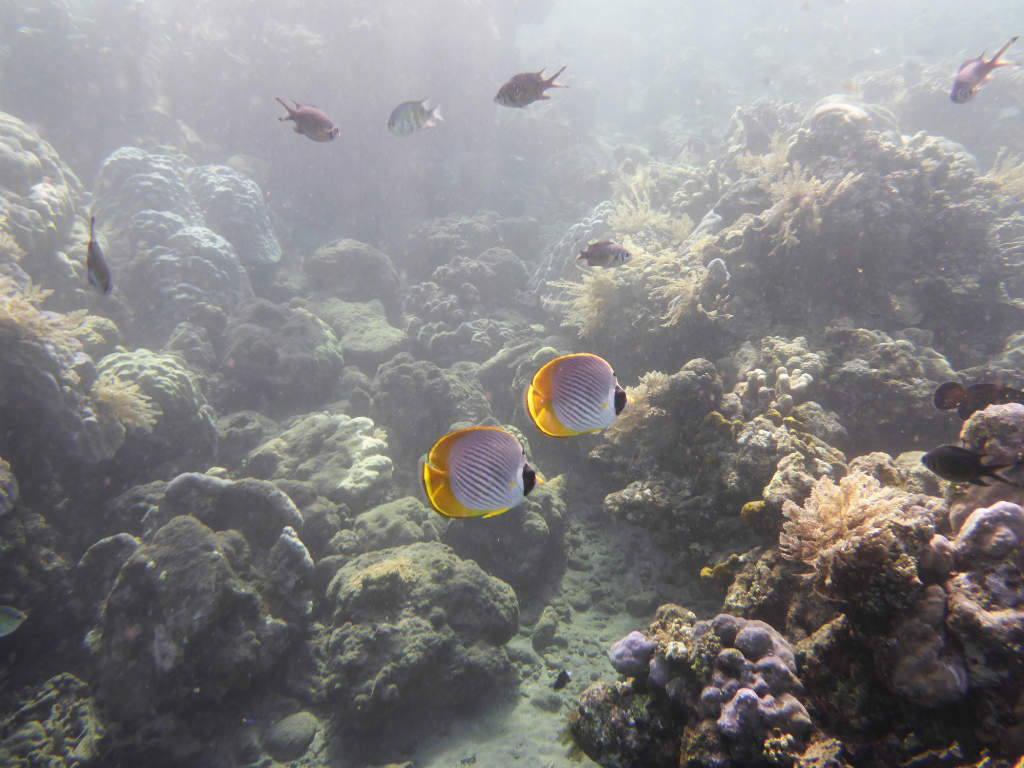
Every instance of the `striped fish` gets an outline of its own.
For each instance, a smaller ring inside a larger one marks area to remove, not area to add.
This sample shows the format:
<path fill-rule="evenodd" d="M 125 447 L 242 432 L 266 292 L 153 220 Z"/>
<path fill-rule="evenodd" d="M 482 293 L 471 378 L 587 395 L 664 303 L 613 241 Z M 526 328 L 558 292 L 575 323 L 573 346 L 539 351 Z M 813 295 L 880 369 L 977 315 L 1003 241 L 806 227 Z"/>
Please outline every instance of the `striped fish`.
<path fill-rule="evenodd" d="M 444 120 L 439 106 L 431 106 L 430 99 L 419 101 L 406 101 L 396 107 L 389 116 L 387 127 L 393 133 L 400 136 L 406 136 L 421 130 L 433 127 Z"/>
<path fill-rule="evenodd" d="M 443 516 L 453 518 L 490 517 L 504 512 L 522 502 L 539 480 L 527 461 L 524 450 L 518 439 L 507 431 L 492 427 L 478 426 L 455 431 L 444 436 L 433 446 L 422 469 L 422 481 L 427 498 L 435 511 Z"/>
<path fill-rule="evenodd" d="M 609 426 L 627 405 L 628 399 L 625 392 L 618 384 L 611 366 L 601 357 L 587 353 L 565 355 L 549 362 L 538 371 L 526 393 L 526 406 L 531 419 L 540 431 L 551 437 L 563 437 L 596 432 Z"/>

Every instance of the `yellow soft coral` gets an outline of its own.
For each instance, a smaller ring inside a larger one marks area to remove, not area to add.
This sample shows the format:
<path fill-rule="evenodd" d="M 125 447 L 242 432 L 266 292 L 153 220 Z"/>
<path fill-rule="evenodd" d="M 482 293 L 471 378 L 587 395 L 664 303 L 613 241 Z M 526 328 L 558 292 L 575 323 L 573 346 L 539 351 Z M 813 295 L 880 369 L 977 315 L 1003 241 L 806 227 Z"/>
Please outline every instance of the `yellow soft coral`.
<path fill-rule="evenodd" d="M 618 289 L 613 270 L 601 270 L 585 275 L 582 282 L 552 281 L 547 284 L 557 291 L 561 291 L 566 298 L 549 301 L 552 305 L 564 307 L 564 324 L 576 328 L 581 338 L 593 335 L 612 318 L 618 303 L 617 297 Z"/>
<path fill-rule="evenodd" d="M 664 413 L 661 409 L 657 408 L 650 403 L 650 398 L 666 390 L 669 384 L 669 375 L 659 371 L 650 371 L 643 375 L 636 386 L 625 387 L 629 402 L 627 407 L 604 433 L 607 438 L 613 442 L 618 442 L 627 434 L 639 428 L 650 415 Z"/>
<path fill-rule="evenodd" d="M 151 432 L 158 422 L 161 412 L 148 396 L 144 394 L 137 383 L 124 380 L 110 374 L 105 374 L 94 382 L 91 393 L 94 400 L 108 410 L 110 414 L 125 427 L 130 427 L 146 432 Z"/>
<path fill-rule="evenodd" d="M 827 586 L 832 563 L 852 542 L 880 527 L 883 521 L 901 513 L 914 498 L 900 489 L 881 486 L 878 480 L 864 472 L 854 471 L 841 479 L 837 485 L 827 476 L 817 480 L 803 508 L 790 500 L 785 500 L 782 511 L 786 519 L 779 537 L 779 551 L 785 559 L 802 562 L 811 567 L 819 584 Z"/>
<path fill-rule="evenodd" d="M 1019 198 L 1024 198 L 1024 159 L 1019 155 L 1009 152 L 1004 146 L 998 152 L 992 167 L 983 177 L 999 185 L 1004 193 Z"/>
<path fill-rule="evenodd" d="M 81 344 L 74 334 L 87 314 L 87 310 L 80 310 L 65 314 L 42 310 L 39 305 L 52 294 L 51 290 L 29 283 L 24 289 L 8 277 L 0 276 L 0 332 L 6 332 L 18 338 L 48 344 L 62 352 L 75 353 L 81 350 Z"/>

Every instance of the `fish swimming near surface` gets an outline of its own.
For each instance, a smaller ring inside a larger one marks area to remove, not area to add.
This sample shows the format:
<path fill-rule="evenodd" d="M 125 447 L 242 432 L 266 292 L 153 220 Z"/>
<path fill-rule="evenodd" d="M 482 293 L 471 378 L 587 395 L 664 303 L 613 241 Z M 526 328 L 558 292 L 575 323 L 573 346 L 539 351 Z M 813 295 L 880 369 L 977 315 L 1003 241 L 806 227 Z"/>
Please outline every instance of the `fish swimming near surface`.
<path fill-rule="evenodd" d="M 1014 62 L 1001 61 L 1000 58 L 1013 43 L 1018 40 L 1018 36 L 1014 36 L 990 59 L 986 61 L 983 52 L 981 56 L 965 61 L 960 67 L 955 77 L 950 97 L 954 103 L 965 103 L 974 96 L 982 84 L 990 80 L 992 70 L 998 67 L 1012 65 Z"/>
<path fill-rule="evenodd" d="M 26 614 L 10 606 L 4 605 L 0 605 L 0 638 L 8 636 L 20 627 L 27 618 Z"/>
<path fill-rule="evenodd" d="M 543 69 L 537 72 L 518 73 L 502 85 L 494 99 L 499 105 L 514 108 L 521 108 L 540 100 L 545 100 L 551 98 L 544 92 L 548 89 L 555 87 L 560 88 L 569 87 L 554 82 L 567 66 L 562 66 L 551 78 L 543 78 Z"/>
<path fill-rule="evenodd" d="M 396 107 L 390 114 L 387 125 L 388 129 L 393 133 L 400 136 L 407 136 L 418 131 L 434 127 L 444 120 L 440 106 L 431 106 L 429 99 L 419 101 L 406 101 Z"/>
<path fill-rule="evenodd" d="M 288 112 L 288 116 L 279 117 L 279 121 L 293 120 L 295 132 L 302 134 L 314 141 L 321 142 L 331 141 L 339 135 L 340 131 L 326 114 L 318 108 L 307 105 L 301 105 L 293 99 L 294 109 L 290 107 L 279 97 L 274 97 Z"/>
<path fill-rule="evenodd" d="M 611 425 L 628 404 L 626 392 L 619 386 L 612 368 L 602 357 L 587 353 L 579 353 L 559 357 L 544 365 L 536 374 L 526 392 L 526 406 L 529 416 L 540 431 L 551 437 L 566 437 L 596 432 Z"/>
<path fill-rule="evenodd" d="M 562 669 L 552 685 L 552 688 L 557 691 L 563 689 L 572 679 L 571 673 L 564 669 Z"/>
<path fill-rule="evenodd" d="M 946 382 L 937 388 L 934 395 L 934 406 L 941 410 L 950 410 L 956 407 L 959 418 L 966 420 L 975 412 L 996 404 L 1019 403 L 1024 404 L 1024 391 L 997 383 L 980 383 L 965 387 L 956 382 Z"/>
<path fill-rule="evenodd" d="M 455 431 L 444 436 L 433 446 L 422 468 L 422 483 L 429 502 L 434 510 L 442 516 L 453 518 L 489 517 L 503 513 L 522 502 L 540 480 L 528 462 L 523 448 L 517 437 L 506 431 L 495 427 L 477 426 Z"/>
<path fill-rule="evenodd" d="M 626 248 L 611 241 L 600 241 L 588 245 L 576 258 L 576 262 L 579 266 L 608 268 L 624 265 L 632 259 L 632 255 Z"/>
<path fill-rule="evenodd" d="M 926 467 L 940 477 L 953 482 L 967 482 L 974 485 L 985 486 L 990 485 L 982 479 L 991 478 L 1012 485 L 1019 485 L 1004 475 L 1005 470 L 1018 466 L 1020 462 L 1000 464 L 991 464 L 989 456 L 955 445 L 942 445 L 924 455 L 921 460 Z"/>
<path fill-rule="evenodd" d="M 94 217 L 90 217 L 90 227 L 86 261 L 88 281 L 104 294 L 109 294 L 112 288 L 112 282 L 110 272 L 105 260 L 101 249 L 95 238 L 94 227 Z"/>

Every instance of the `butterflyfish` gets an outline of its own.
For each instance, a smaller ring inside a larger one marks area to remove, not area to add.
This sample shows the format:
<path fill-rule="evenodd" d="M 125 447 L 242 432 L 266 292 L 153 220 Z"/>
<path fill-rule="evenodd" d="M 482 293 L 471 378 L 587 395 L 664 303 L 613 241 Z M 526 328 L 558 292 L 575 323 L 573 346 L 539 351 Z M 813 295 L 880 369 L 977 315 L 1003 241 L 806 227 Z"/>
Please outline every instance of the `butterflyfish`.
<path fill-rule="evenodd" d="M 609 426 L 628 404 L 628 397 L 616 380 L 613 369 L 602 357 L 588 353 L 564 355 L 551 361 L 537 372 L 526 392 L 526 406 L 529 416 L 540 431 L 551 437 L 566 437 L 600 431 Z"/>
<path fill-rule="evenodd" d="M 430 505 L 440 515 L 451 518 L 491 517 L 505 512 L 521 503 L 539 481 L 535 470 L 529 465 L 522 445 L 516 437 L 507 431 L 495 427 L 477 426 L 450 432 L 435 443 L 422 467 L 422 483 Z"/>

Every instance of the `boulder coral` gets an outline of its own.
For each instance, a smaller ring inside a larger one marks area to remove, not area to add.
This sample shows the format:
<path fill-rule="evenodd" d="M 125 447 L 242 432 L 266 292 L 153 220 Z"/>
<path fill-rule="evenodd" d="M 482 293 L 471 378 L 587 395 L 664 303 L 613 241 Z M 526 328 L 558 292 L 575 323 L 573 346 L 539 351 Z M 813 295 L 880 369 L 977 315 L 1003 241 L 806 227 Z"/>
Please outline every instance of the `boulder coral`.
<path fill-rule="evenodd" d="M 415 719 L 422 727 L 446 721 L 456 714 L 514 691 L 516 677 L 504 645 L 517 632 L 519 609 L 515 594 L 507 584 L 486 574 L 473 561 L 461 559 L 439 542 L 411 544 L 363 554 L 346 563 L 333 576 L 325 593 L 325 626 L 311 641 L 312 656 L 303 662 L 312 681 L 319 677 L 320 697 L 330 705 L 336 724 L 346 732 L 373 733 L 394 745 L 397 732 L 410 728 Z"/>
<path fill-rule="evenodd" d="M 291 639 L 286 622 L 271 616 L 258 591 L 244 579 L 250 565 L 249 552 L 227 532 L 216 533 L 192 516 L 173 517 L 127 559 L 105 600 L 95 631 L 90 635 L 89 646 L 95 654 L 96 700 L 105 717 L 126 727 L 144 722 L 154 708 L 187 724 L 197 708 L 251 688 L 281 662 Z M 167 743 L 163 747 L 184 761 L 191 756 L 180 752 L 195 745 Z"/>
<path fill-rule="evenodd" d="M 384 433 L 367 417 L 350 417 L 344 414 L 313 413 L 295 419 L 280 433 L 266 440 L 250 452 L 244 462 L 245 469 L 251 476 L 272 481 L 290 481 L 305 488 L 305 495 L 321 496 L 335 503 L 344 503 L 359 511 L 385 500 L 390 490 L 390 483 L 394 467 Z"/>
<path fill-rule="evenodd" d="M 324 320 L 301 306 L 281 306 L 260 298 L 252 298 L 240 304 L 229 320 L 225 332 L 220 368 L 228 386 L 222 397 L 224 407 L 230 410 L 257 408 L 270 411 L 280 417 L 330 402 L 339 395 L 337 387 L 344 365 L 343 352 L 336 335 Z"/>

